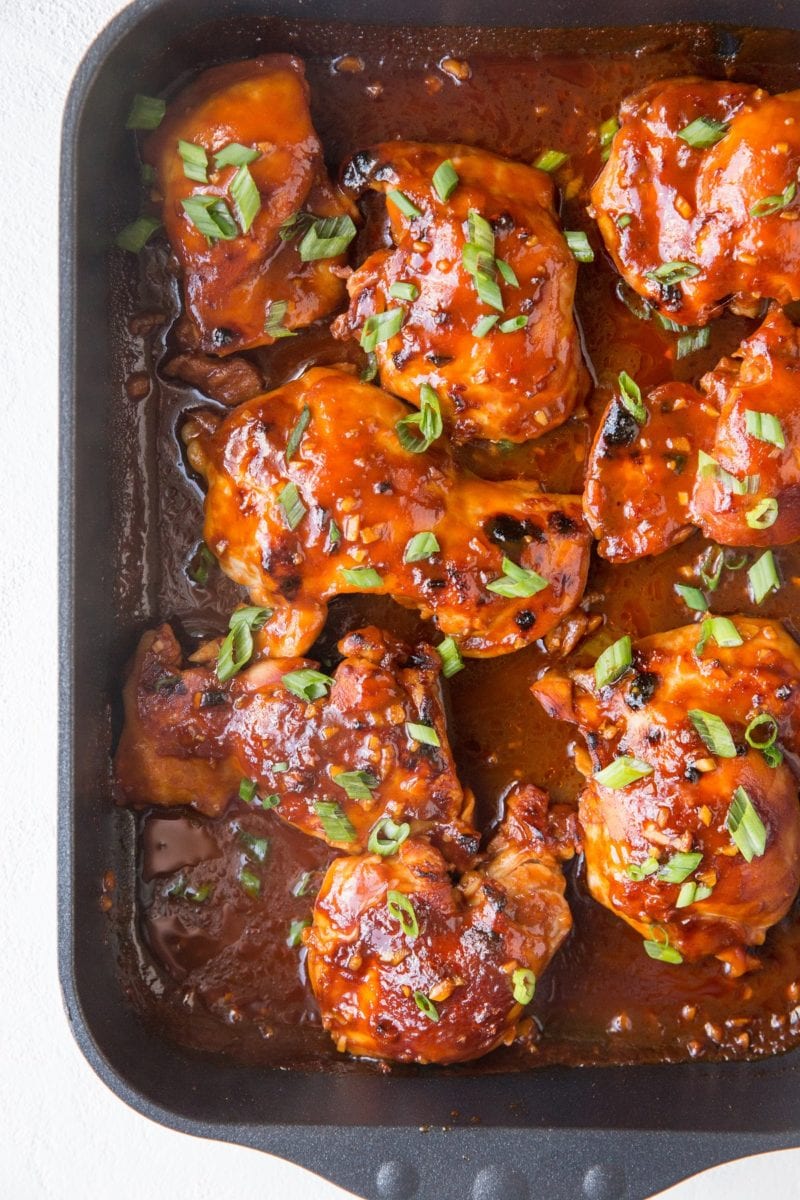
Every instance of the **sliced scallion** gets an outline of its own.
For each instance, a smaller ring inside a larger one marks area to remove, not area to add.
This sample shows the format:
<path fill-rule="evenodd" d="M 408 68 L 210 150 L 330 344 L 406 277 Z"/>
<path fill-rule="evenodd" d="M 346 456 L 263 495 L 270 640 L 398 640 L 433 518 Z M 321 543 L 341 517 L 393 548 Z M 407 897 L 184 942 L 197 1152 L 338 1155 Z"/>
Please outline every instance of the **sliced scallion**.
<path fill-rule="evenodd" d="M 762 530 L 769 528 L 775 523 L 778 517 L 779 507 L 777 499 L 771 497 L 767 497 L 758 502 L 752 509 L 746 512 L 745 517 L 748 526 L 753 529 Z"/>
<path fill-rule="evenodd" d="M 676 345 L 676 359 L 680 360 L 708 346 L 710 342 L 710 328 L 704 327 L 695 330 L 678 338 Z"/>
<path fill-rule="evenodd" d="M 184 176 L 196 182 L 207 183 L 208 156 L 205 148 L 199 145 L 179 139 L 177 144 L 179 155 L 182 159 Z"/>
<path fill-rule="evenodd" d="M 264 332 L 275 339 L 297 336 L 295 331 L 289 330 L 284 323 L 288 308 L 288 301 L 282 300 L 278 301 L 271 301 L 268 306 L 264 328 Z"/>
<path fill-rule="evenodd" d="M 210 240 L 233 240 L 238 234 L 237 226 L 224 200 L 215 195 L 197 194 L 182 199 L 181 204 L 188 218 L 198 231 Z"/>
<path fill-rule="evenodd" d="M 675 590 L 690 610 L 701 612 L 706 612 L 708 609 L 708 602 L 704 594 L 698 589 L 692 586 L 680 584 L 674 584 Z"/>
<path fill-rule="evenodd" d="M 379 785 L 379 779 L 371 773 L 362 770 L 344 771 L 331 775 L 334 783 L 345 791 L 349 799 L 358 800 L 373 800 L 373 790 Z"/>
<path fill-rule="evenodd" d="M 652 271 L 646 273 L 646 277 L 666 287 L 670 287 L 683 281 L 696 277 L 700 272 L 700 268 L 694 263 L 678 260 L 672 260 L 659 266 Z"/>
<path fill-rule="evenodd" d="M 231 142 L 214 155 L 214 164 L 216 169 L 231 165 L 239 167 L 250 164 L 260 156 L 260 151 L 236 142 Z"/>
<path fill-rule="evenodd" d="M 229 185 L 229 191 L 235 205 L 242 233 L 247 233 L 250 229 L 261 208 L 261 198 L 259 190 L 247 165 L 243 165 L 237 170 Z"/>
<path fill-rule="evenodd" d="M 506 334 L 518 331 L 524 329 L 528 323 L 528 317 L 521 314 L 500 322 L 498 328 L 499 332 Z"/>
<path fill-rule="evenodd" d="M 234 611 L 229 620 L 229 632 L 220 645 L 216 668 L 217 677 L 222 682 L 226 682 L 235 676 L 249 661 L 252 656 L 254 648 L 252 633 L 261 627 L 272 615 L 272 609 L 253 606 L 248 606 Z"/>
<path fill-rule="evenodd" d="M 403 215 L 412 220 L 422 216 L 421 210 L 401 191 L 397 189 L 393 189 L 387 193 L 387 197 L 399 210 Z"/>
<path fill-rule="evenodd" d="M 432 726 L 427 724 L 411 722 L 406 722 L 406 731 L 409 737 L 423 744 L 435 747 L 439 747 L 441 743 L 436 729 Z"/>
<path fill-rule="evenodd" d="M 439 398 L 434 388 L 424 383 L 420 388 L 420 407 L 418 411 L 399 420 L 395 427 L 397 436 L 402 448 L 412 453 L 422 453 L 428 450 L 432 444 L 443 435 L 443 422 Z"/>
<path fill-rule="evenodd" d="M 600 688 L 607 686 L 619 679 L 632 664 L 632 643 L 629 635 L 625 635 L 603 651 L 596 661 L 594 669 L 596 686 Z"/>
<path fill-rule="evenodd" d="M 659 868 L 658 874 L 660 879 L 673 884 L 681 884 L 699 866 L 703 856 L 701 852 L 676 852 L 665 864 Z"/>
<path fill-rule="evenodd" d="M 595 781 L 604 787 L 614 790 L 618 790 L 625 787 L 634 782 L 653 774 L 653 767 L 649 764 L 633 757 L 623 755 L 615 759 L 607 766 L 594 775 Z"/>
<path fill-rule="evenodd" d="M 439 1014 L 435 1005 L 425 994 L 420 991 L 415 991 L 413 995 L 415 1003 L 422 1013 L 430 1020 L 435 1023 L 439 1021 Z"/>
<path fill-rule="evenodd" d="M 473 335 L 479 338 L 485 337 L 498 322 L 500 318 L 498 314 L 491 314 L 480 318 L 473 327 L 472 331 Z"/>
<path fill-rule="evenodd" d="M 422 532 L 413 536 L 408 542 L 405 548 L 403 559 L 404 563 L 413 563 L 430 558 L 441 549 L 439 542 L 434 533 L 430 532 Z"/>
<path fill-rule="evenodd" d="M 283 675 L 282 681 L 285 688 L 299 699 L 311 702 L 326 696 L 333 684 L 333 678 L 314 669 L 307 668 L 296 670 Z"/>
<path fill-rule="evenodd" d="M 695 648 L 694 654 L 701 658 L 709 637 L 719 646 L 725 648 L 735 647 L 743 644 L 743 638 L 732 621 L 726 617 L 710 617 L 703 621 L 701 627 L 701 636 Z"/>
<path fill-rule="evenodd" d="M 748 570 L 748 577 L 751 593 L 754 603 L 760 604 L 771 591 L 779 589 L 781 585 L 772 550 L 767 550 Z"/>
<path fill-rule="evenodd" d="M 459 184 L 459 177 L 453 165 L 452 161 L 448 159 L 443 161 L 437 168 L 432 177 L 432 185 L 438 197 L 443 203 L 448 200 Z"/>
<path fill-rule="evenodd" d="M 302 918 L 292 920 L 287 938 L 286 943 L 289 948 L 297 948 L 303 945 L 303 940 L 302 935 L 304 930 L 310 926 L 312 922 L 311 917 L 307 916 Z"/>
<path fill-rule="evenodd" d="M 398 281 L 391 284 L 389 289 L 389 293 L 392 298 L 412 302 L 418 298 L 419 294 L 419 289 L 416 284 L 406 281 Z"/>
<path fill-rule="evenodd" d="M 793 180 L 786 187 L 779 195 L 770 195 L 762 198 L 750 207 L 750 215 L 755 218 L 763 218 L 781 212 L 791 204 L 797 195 L 797 185 Z"/>
<path fill-rule="evenodd" d="M 351 822 L 336 801 L 320 800 L 315 802 L 315 812 L 323 828 L 326 837 L 333 842 L 354 843 L 357 839 L 357 834 Z"/>
<path fill-rule="evenodd" d="M 368 842 L 368 851 L 384 857 L 393 855 L 408 838 L 411 832 L 409 823 L 396 823 L 391 817 L 384 817 L 371 831 Z"/>
<path fill-rule="evenodd" d="M 611 145 L 616 134 L 619 130 L 620 124 L 617 117 L 614 116 L 601 123 L 598 129 L 598 138 L 602 161 L 607 161 L 610 155 Z"/>
<path fill-rule="evenodd" d="M 157 218 L 146 216 L 141 216 L 120 231 L 115 239 L 117 247 L 133 253 L 139 253 L 152 236 L 161 226 L 161 221 Z"/>
<path fill-rule="evenodd" d="M 398 890 L 391 889 L 387 891 L 387 900 L 386 905 L 389 915 L 400 924 L 404 934 L 411 940 L 415 940 L 419 934 L 419 925 L 415 909 L 408 897 Z"/>
<path fill-rule="evenodd" d="M 564 152 L 552 149 L 541 152 L 532 166 L 547 173 L 551 173 L 557 170 L 567 161 L 569 156 Z"/>
<path fill-rule="evenodd" d="M 623 371 L 617 376 L 621 402 L 624 407 L 634 418 L 638 424 L 643 425 L 647 420 L 648 415 L 646 407 L 642 401 L 641 390 L 637 384 L 627 372 Z"/>
<path fill-rule="evenodd" d="M 748 863 L 756 857 L 760 857 L 765 853 L 767 836 L 766 830 L 746 790 L 742 787 L 737 787 L 726 816 L 726 827 L 738 849 Z"/>
<path fill-rule="evenodd" d="M 659 868 L 659 862 L 655 857 L 649 856 L 642 864 L 632 863 L 628 863 L 625 869 L 626 873 L 630 879 L 636 882 L 640 882 L 657 872 Z"/>
<path fill-rule="evenodd" d="M 707 116 L 702 116 L 697 118 L 678 132 L 677 136 L 693 148 L 698 149 L 704 149 L 709 148 L 717 143 L 726 135 L 729 127 L 727 123 Z"/>
<path fill-rule="evenodd" d="M 166 111 L 166 104 L 164 100 L 140 94 L 136 94 L 133 99 L 131 108 L 127 118 L 125 128 L 131 130 L 154 130 L 161 124 Z"/>
<path fill-rule="evenodd" d="M 405 318 L 405 310 L 401 308 L 393 308 L 380 313 L 374 314 L 367 318 L 363 327 L 360 339 L 360 346 L 368 353 L 373 351 L 377 345 L 387 341 L 399 333 Z"/>
<path fill-rule="evenodd" d="M 311 223 L 307 228 L 298 248 L 300 259 L 304 262 L 321 260 L 338 257 L 344 253 L 356 235 L 356 227 L 350 216 L 319 218 L 311 216 Z M 297 224 L 301 229 L 306 224 L 299 219 L 309 214 L 297 214 Z M 295 235 L 289 231 L 289 238 Z"/>
<path fill-rule="evenodd" d="M 261 889 L 261 879 L 256 873 L 247 866 L 242 866 L 238 874 L 238 882 L 242 888 L 250 898 L 255 899 L 259 897 Z"/>
<path fill-rule="evenodd" d="M 757 439 L 784 449 L 786 444 L 783 429 L 780 421 L 775 415 L 770 413 L 747 409 L 745 410 L 746 428 L 747 433 Z"/>
<path fill-rule="evenodd" d="M 524 598 L 531 597 L 549 586 L 549 582 L 532 569 L 524 568 L 515 563 L 507 557 L 503 557 L 502 564 L 503 576 L 487 584 L 487 590 L 507 598 Z"/>
<path fill-rule="evenodd" d="M 594 261 L 594 252 L 589 243 L 587 235 L 584 231 L 564 231 L 564 236 L 568 246 L 574 257 L 579 263 L 589 263 Z"/>
<path fill-rule="evenodd" d="M 737 752 L 729 728 L 723 719 L 717 715 L 698 709 L 690 709 L 687 714 L 696 731 L 708 749 L 719 757 L 730 758 L 736 757 Z"/>
<path fill-rule="evenodd" d="M 361 567 L 347 568 L 341 565 L 339 570 L 347 583 L 359 590 L 370 590 L 382 587 L 384 582 L 382 576 L 372 567 Z"/>
<path fill-rule="evenodd" d="M 296 529 L 303 519 L 307 511 L 296 485 L 292 482 L 285 485 L 277 497 L 284 515 L 287 526 L 292 531 Z"/>
<path fill-rule="evenodd" d="M 436 648 L 442 663 L 442 672 L 445 678 L 450 678 L 462 670 L 465 665 L 458 645 L 453 637 L 447 636 Z"/>
<path fill-rule="evenodd" d="M 299 449 L 302 439 L 311 419 L 311 412 L 308 406 L 304 405 L 290 432 L 287 442 L 284 457 L 287 462 L 291 461 Z"/>
<path fill-rule="evenodd" d="M 512 287 L 519 288 L 520 286 L 518 278 L 514 270 L 508 262 L 504 259 L 496 258 L 495 260 L 497 268 L 505 283 Z"/>

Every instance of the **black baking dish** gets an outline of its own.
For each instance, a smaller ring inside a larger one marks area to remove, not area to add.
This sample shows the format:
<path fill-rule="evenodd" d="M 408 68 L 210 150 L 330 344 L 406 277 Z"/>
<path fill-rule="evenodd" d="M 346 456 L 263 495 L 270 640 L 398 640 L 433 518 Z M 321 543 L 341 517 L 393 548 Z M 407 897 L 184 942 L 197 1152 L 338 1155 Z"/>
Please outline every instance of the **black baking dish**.
<path fill-rule="evenodd" d="M 146 574 L 128 605 L 126 629 L 115 616 L 114 579 L 120 569 L 120 550 L 109 515 L 114 486 L 113 438 L 124 437 L 120 374 L 108 334 L 112 268 L 107 250 L 135 184 L 130 142 L 122 133 L 127 102 L 134 91 L 158 94 L 177 77 L 209 63 L 289 48 L 276 42 L 269 18 L 330 22 L 331 47 L 336 46 L 337 21 L 425 26 L 592 27 L 716 19 L 723 53 L 736 44 L 735 28 L 800 28 L 800 8 L 773 0 L 754 6 L 745 0 L 616 3 L 497 0 L 491 6 L 466 0 L 408 0 L 400 14 L 386 5 L 346 0 L 138 0 L 95 40 L 79 70 L 68 101 L 64 129 L 61 190 L 61 689 L 59 833 L 60 973 L 69 1018 L 81 1050 L 106 1084 L 136 1110 L 169 1127 L 274 1152 L 365 1196 L 394 1200 L 430 1197 L 517 1200 L 532 1197 L 638 1200 L 714 1163 L 757 1152 L 800 1145 L 800 1052 L 751 1063 L 538 1070 L 526 1073 L 400 1074 L 391 1078 L 362 1070 L 328 1074 L 258 1069 L 188 1052 L 145 1029 L 119 983 L 118 946 L 98 900 L 102 872 L 112 866 L 124 892 L 133 861 L 130 818 L 108 803 L 108 760 L 112 734 L 109 709 L 134 632 L 153 616 L 153 584 Z M 590 29 L 575 36 L 575 46 L 592 38 Z M 249 17 L 261 20 L 255 42 Z"/>

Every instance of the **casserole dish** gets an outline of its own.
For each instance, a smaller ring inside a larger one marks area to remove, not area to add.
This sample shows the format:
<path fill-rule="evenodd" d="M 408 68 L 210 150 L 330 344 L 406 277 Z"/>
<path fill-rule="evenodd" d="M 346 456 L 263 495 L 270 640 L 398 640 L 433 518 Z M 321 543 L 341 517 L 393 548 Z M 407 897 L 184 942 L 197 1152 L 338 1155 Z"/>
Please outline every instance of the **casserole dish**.
<path fill-rule="evenodd" d="M 217 1055 L 192 1053 L 146 1025 L 130 998 L 135 849 L 132 817 L 109 804 L 109 757 L 118 717 L 111 703 L 136 634 L 157 614 L 159 590 L 151 476 L 134 465 L 153 451 L 152 419 L 126 395 L 122 379 L 141 368 L 135 341 L 111 336 L 130 307 L 130 284 L 108 252 L 112 234 L 126 218 L 137 181 L 129 142 L 121 135 L 131 92 L 156 93 L 204 65 L 277 49 L 350 51 L 357 26 L 395 23 L 397 14 L 360 3 L 271 3 L 268 17 L 258 3 L 164 0 L 131 5 L 95 42 L 79 71 L 67 106 L 62 167 L 61 755 L 60 778 L 60 965 L 68 1013 L 81 1050 L 111 1089 L 146 1116 L 186 1132 L 228 1140 L 282 1155 L 365 1197 L 402 1200 L 432 1195 L 512 1200 L 539 1195 L 637 1200 L 713 1163 L 745 1154 L 800 1144 L 796 1113 L 800 1092 L 797 1053 L 756 1062 L 573 1069 L 550 1067 L 533 1072 L 398 1073 L 389 1078 L 356 1067 L 329 1073 L 320 1088 L 319 1072 L 245 1066 Z M 540 4 L 535 14 L 510 1 L 476 13 L 474 5 L 409 3 L 391 46 L 395 53 L 416 43 L 420 31 L 443 52 L 465 56 L 488 35 L 475 29 L 541 29 L 536 45 L 579 51 L 596 39 L 592 27 L 618 26 L 631 52 L 644 38 L 629 22 L 656 24 L 675 18 L 675 5 L 653 3 L 602 11 L 580 4 Z M 800 38 L 790 33 L 739 36 L 740 27 L 779 30 L 791 25 L 793 12 L 776 3 L 754 10 L 733 0 L 715 7 L 715 40 L 722 60 L 739 51 L 738 72 L 767 61 L 779 72 L 796 58 Z M 687 2 L 677 14 L 686 22 L 707 19 L 708 12 Z M 109 921 L 101 893 L 104 878 L 118 919 Z M 650 45 L 671 36 L 663 27 L 646 35 Z M 111 518 L 112 511 L 128 514 L 124 528 Z"/>

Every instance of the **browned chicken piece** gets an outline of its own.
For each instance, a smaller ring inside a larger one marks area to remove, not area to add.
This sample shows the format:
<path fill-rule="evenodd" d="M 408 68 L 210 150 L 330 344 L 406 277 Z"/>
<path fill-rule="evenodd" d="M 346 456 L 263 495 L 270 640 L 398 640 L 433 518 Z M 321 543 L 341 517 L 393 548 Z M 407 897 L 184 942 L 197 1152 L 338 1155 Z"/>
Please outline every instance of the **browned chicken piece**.
<path fill-rule="evenodd" d="M 182 269 L 186 312 L 198 327 L 201 350 L 217 356 L 268 343 L 333 312 L 344 300 L 343 249 L 323 244 L 333 231 L 318 222 L 326 218 L 338 219 L 336 233 L 346 235 L 345 247 L 355 234 L 349 202 L 332 187 L 325 170 L 321 145 L 311 123 L 308 89 L 301 60 L 288 55 L 270 55 L 209 69 L 196 79 L 169 105 L 165 119 L 144 145 L 145 160 L 157 169 L 157 186 L 163 197 L 163 219 L 168 237 Z M 317 217 L 310 245 L 304 237 Z"/>
<path fill-rule="evenodd" d="M 620 387 L 601 420 L 589 457 L 583 510 L 598 541 L 599 554 L 616 563 L 660 553 L 688 536 L 695 527 L 721 545 L 763 547 L 788 544 L 800 539 L 800 332 L 779 309 L 769 314 L 759 329 L 742 343 L 733 359 L 724 359 L 701 380 L 702 395 L 688 384 L 674 382 L 659 386 L 642 400 L 638 417 L 625 405 L 625 387 Z"/>
<path fill-rule="evenodd" d="M 478 845 L 472 822 L 473 796 L 459 784 L 448 741 L 439 681 L 440 657 L 424 644 L 411 649 L 373 627 L 349 634 L 338 644 L 344 658 L 331 677 L 317 670 L 318 664 L 305 659 L 256 659 L 227 681 L 220 682 L 215 643 L 200 650 L 201 663 L 184 663 L 181 649 L 168 624 L 142 637 L 125 690 L 125 723 L 115 762 L 116 793 L 121 802 L 137 806 L 190 805 L 209 816 L 219 815 L 236 796 L 274 811 L 287 822 L 347 853 L 363 853 L 371 836 L 390 839 L 393 827 L 406 823 L 416 833 L 428 833 L 455 863 L 465 863 Z"/>
<path fill-rule="evenodd" d="M 436 423 L 439 406 L 429 409 L 422 426 L 400 401 L 336 368 L 314 368 L 299 379 L 242 405 L 222 420 L 214 413 L 196 413 L 183 431 L 190 463 L 206 480 L 205 541 L 228 576 L 249 589 L 254 602 L 274 609 L 263 631 L 272 655 L 300 654 L 311 645 L 325 621 L 327 601 L 339 594 L 365 592 L 392 595 L 398 602 L 434 619 L 442 632 L 457 639 L 466 655 L 489 656 L 513 651 L 545 635 L 580 602 L 587 574 L 590 542 L 578 497 L 543 494 L 536 483 L 524 481 L 488 482 L 458 468 L 439 426 L 428 439 L 426 422 Z"/>
<path fill-rule="evenodd" d="M 545 833 L 547 796 L 536 788 L 520 788 L 507 802 L 506 815 L 481 861 L 454 886 L 443 855 L 423 838 L 410 838 L 392 856 L 367 855 L 336 859 L 329 868 L 316 901 L 312 926 L 305 934 L 309 978 L 325 1025 L 340 1052 L 404 1062 L 447 1064 L 476 1058 L 515 1039 L 537 981 L 571 928 L 571 914 L 564 896 L 565 884 L 555 848 Z"/>
<path fill-rule="evenodd" d="M 609 158 L 591 191 L 592 208 L 607 248 L 627 283 L 665 315 L 682 324 L 704 325 L 728 303 L 750 313 L 754 299 L 771 298 L 783 304 L 800 298 L 800 232 L 797 188 L 800 163 L 800 91 L 771 96 L 760 88 L 741 83 L 689 78 L 655 82 L 623 102 Z"/>
<path fill-rule="evenodd" d="M 644 639 L 606 675 L 600 663 L 601 687 L 593 671 L 545 674 L 532 688 L 550 716 L 577 724 L 586 741 L 589 755 L 579 754 L 578 763 L 587 779 L 579 807 L 590 894 L 643 935 L 649 955 L 673 964 L 715 954 L 736 974 L 756 964 L 748 949 L 763 943 L 768 929 L 786 915 L 800 886 L 800 810 L 797 779 L 780 747 L 795 756 L 800 748 L 800 648 L 779 624 L 767 620 L 715 618 Z"/>
<path fill-rule="evenodd" d="M 388 142 L 357 154 L 345 170 L 344 184 L 357 194 L 369 189 L 385 194 L 392 245 L 373 252 L 349 280 L 350 310 L 333 325 L 339 337 L 358 337 L 369 350 L 371 326 L 382 326 L 375 348 L 381 387 L 419 406 L 421 386 L 428 384 L 440 393 L 445 417 L 456 441 L 478 439 L 524 441 L 538 437 L 567 420 L 587 385 L 572 308 L 578 267 L 556 223 L 551 177 L 533 168 L 464 145 Z M 458 180 L 452 191 L 434 186 L 434 176 L 441 163 L 449 163 Z"/>

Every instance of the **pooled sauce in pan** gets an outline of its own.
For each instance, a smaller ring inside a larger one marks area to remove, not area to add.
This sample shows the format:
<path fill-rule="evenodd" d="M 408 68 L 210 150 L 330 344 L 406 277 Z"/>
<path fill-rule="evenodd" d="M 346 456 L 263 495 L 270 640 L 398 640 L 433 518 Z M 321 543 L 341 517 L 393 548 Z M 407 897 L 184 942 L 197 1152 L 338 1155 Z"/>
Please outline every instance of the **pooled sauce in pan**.
<path fill-rule="evenodd" d="M 797 48 L 786 34 L 744 36 L 693 28 L 542 36 L 534 32 L 418 31 L 415 37 L 255 22 L 225 58 L 276 50 L 303 56 L 311 92 L 312 116 L 332 171 L 357 148 L 393 138 L 460 141 L 530 163 L 548 147 L 570 153 L 569 167 L 560 176 L 563 228 L 588 231 L 596 261 L 581 266 L 576 301 L 586 360 L 595 385 L 586 409 L 538 441 L 511 449 L 476 445 L 458 450 L 463 462 L 490 478 L 536 477 L 547 490 L 580 493 L 589 442 L 619 371 L 627 370 L 644 390 L 674 377 L 695 382 L 757 324 L 728 314 L 712 323 L 709 346 L 676 362 L 674 335 L 632 315 L 615 294 L 618 278 L 586 213 L 587 193 L 602 164 L 590 132 L 616 113 L 622 98 L 653 80 L 690 74 L 745 79 L 776 91 L 800 85 Z M 299 934 L 333 850 L 282 823 L 276 816 L 236 802 L 220 820 L 161 810 L 139 814 L 136 912 L 118 908 L 126 989 L 149 1020 L 185 1045 L 224 1052 L 253 1063 L 353 1068 L 323 1033 L 307 981 Z M 797 910 L 772 929 L 757 954 L 762 968 L 733 979 L 715 959 L 676 967 L 646 958 L 639 935 L 587 896 L 580 858 L 565 867 L 575 928 L 536 988 L 531 1037 L 485 1059 L 479 1070 L 523 1069 L 538 1065 L 756 1057 L 786 1049 L 800 1040 L 800 922 Z M 219 633 L 242 594 L 213 564 L 202 586 L 189 575 L 202 531 L 202 492 L 186 470 L 177 431 L 187 410 L 216 404 L 161 370 L 174 351 L 179 290 L 162 243 L 140 255 L 141 281 L 122 280 L 115 301 L 120 370 L 126 383 L 116 448 L 119 624 L 133 631 L 119 662 L 143 628 L 168 619 L 186 641 Z M 582 779 L 572 764 L 576 730 L 547 718 L 529 688 L 549 659 L 542 644 L 467 666 L 445 685 L 450 708 L 450 736 L 461 780 L 476 791 L 479 827 L 488 831 L 498 817 L 502 795 L 514 780 L 530 781 L 549 791 L 553 802 L 576 804 Z M 612 567 L 594 554 L 586 597 L 616 635 L 642 636 L 686 624 L 688 611 L 672 587 L 708 546 L 697 534 L 660 557 Z M 323 325 L 246 355 L 261 374 L 266 390 L 296 376 L 307 366 L 359 359 L 353 343 L 334 342 Z M 746 593 L 746 571 L 726 571 L 714 599 L 714 613 L 752 612 L 782 620 L 799 637 L 800 545 L 774 551 L 785 584 L 755 610 Z M 416 615 L 385 599 L 336 599 L 322 637 L 310 656 L 330 666 L 342 633 L 370 621 L 408 637 L 426 633 Z M 242 890 L 238 874 L 250 862 L 262 880 L 257 898 Z"/>

